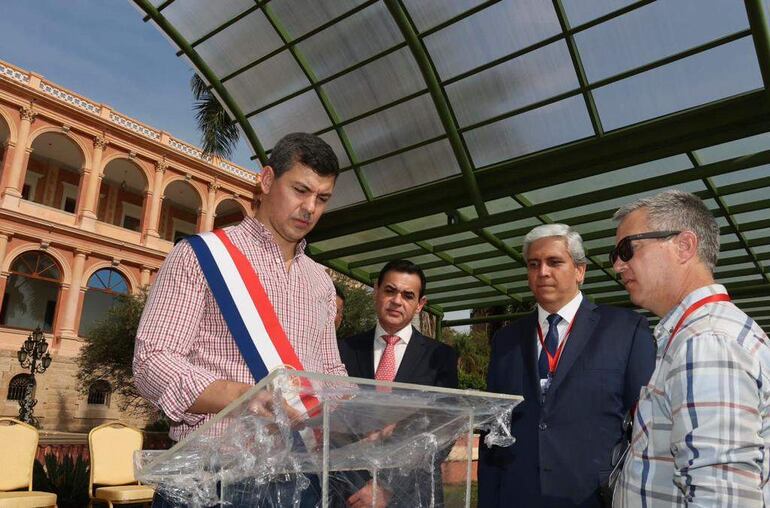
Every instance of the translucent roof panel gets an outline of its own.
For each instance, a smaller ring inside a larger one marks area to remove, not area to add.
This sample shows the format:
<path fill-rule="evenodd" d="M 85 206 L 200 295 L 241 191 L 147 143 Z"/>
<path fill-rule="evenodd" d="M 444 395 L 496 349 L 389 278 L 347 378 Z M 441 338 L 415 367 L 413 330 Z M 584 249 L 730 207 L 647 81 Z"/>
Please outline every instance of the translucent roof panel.
<path fill-rule="evenodd" d="M 569 223 L 582 234 L 590 263 L 584 291 L 593 299 L 633 307 L 608 263 L 607 252 L 615 242 L 614 210 L 630 201 L 672 188 L 695 192 L 714 214 L 722 234 L 719 269 L 736 301 L 752 302 L 770 294 L 770 126 L 766 85 L 770 82 L 770 48 L 767 43 L 768 0 L 745 2 L 734 0 L 387 0 L 234 0 L 215 5 L 203 0 L 134 0 L 156 25 L 175 28 L 165 32 L 183 58 L 192 63 L 233 117 L 263 163 L 274 143 L 289 131 L 315 132 L 331 145 L 343 168 L 327 211 L 308 239 L 314 258 L 367 283 L 389 259 L 408 256 L 426 267 L 433 297 L 428 309 L 438 315 L 498 304 L 528 309 L 532 302 L 521 252 L 523 237 L 535 225 L 553 222 Z M 754 311 L 770 329 L 770 305 Z"/>
<path fill-rule="evenodd" d="M 445 80 L 497 59 L 541 41 L 560 32 L 560 27 L 551 3 L 538 0 L 503 0 L 424 38 L 424 42 L 435 63 L 439 76 Z"/>
<path fill-rule="evenodd" d="M 762 81 L 751 37 L 744 38 L 596 89 L 593 94 L 604 126 L 607 131 L 735 95 L 762 87 Z M 666 93 L 659 92 L 666 89 Z"/>
<path fill-rule="evenodd" d="M 660 0 L 576 34 L 575 38 L 589 84 L 647 64 L 748 28 L 748 21 L 743 3 L 721 0 Z M 719 12 L 718 17 L 713 14 Z"/>
<path fill-rule="evenodd" d="M 377 2 L 298 44 L 297 48 L 306 58 L 316 77 L 324 79 L 395 45 L 403 40 L 397 26 L 389 15 L 384 3 Z"/>

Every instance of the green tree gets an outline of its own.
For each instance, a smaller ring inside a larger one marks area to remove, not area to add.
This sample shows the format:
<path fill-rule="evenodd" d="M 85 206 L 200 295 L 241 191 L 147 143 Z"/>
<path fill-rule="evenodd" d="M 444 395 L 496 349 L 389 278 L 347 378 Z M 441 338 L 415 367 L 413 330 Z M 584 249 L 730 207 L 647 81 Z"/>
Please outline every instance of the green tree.
<path fill-rule="evenodd" d="M 82 392 L 87 393 L 88 387 L 96 381 L 103 380 L 109 383 L 114 393 L 121 395 L 119 406 L 122 410 L 129 410 L 143 412 L 153 412 L 147 402 L 140 396 L 133 383 L 132 365 L 135 339 L 138 325 L 146 300 L 146 294 L 142 293 L 138 295 L 121 295 L 103 318 L 95 323 L 84 341 L 77 360 L 78 368 L 77 376 Z"/>
<path fill-rule="evenodd" d="M 230 158 L 239 140 L 239 131 L 236 124 L 230 118 L 215 96 L 204 81 L 197 74 L 193 74 L 190 84 L 194 99 L 194 109 L 196 113 L 197 126 L 201 133 L 201 143 L 203 151 L 208 154 L 213 154 L 226 158 Z"/>
<path fill-rule="evenodd" d="M 459 367 L 458 371 L 459 385 L 460 389 L 468 389 L 485 390 L 488 367 L 490 356 L 490 345 L 486 335 L 482 332 L 459 333 L 451 329 L 444 329 L 442 334 L 443 340 L 454 347 L 459 357 Z"/>
<path fill-rule="evenodd" d="M 374 306 L 372 289 L 361 284 L 341 282 L 339 279 L 337 283 L 343 286 L 343 290 L 346 296 L 342 323 L 337 333 L 337 338 L 346 338 L 365 331 L 374 328 L 376 324 L 376 314 Z"/>

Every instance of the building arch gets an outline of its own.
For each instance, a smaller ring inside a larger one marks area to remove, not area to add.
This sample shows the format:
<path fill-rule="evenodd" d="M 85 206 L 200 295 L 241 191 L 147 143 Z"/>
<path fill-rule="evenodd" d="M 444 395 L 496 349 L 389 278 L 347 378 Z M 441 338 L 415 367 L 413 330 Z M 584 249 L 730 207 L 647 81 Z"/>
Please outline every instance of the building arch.
<path fill-rule="evenodd" d="M 101 162 L 101 166 L 98 173 L 103 175 L 106 167 L 112 162 L 119 159 L 123 159 L 133 164 L 143 173 L 145 181 L 148 183 L 144 190 L 145 192 L 150 189 L 150 187 L 153 177 L 154 171 L 143 161 L 137 158 L 133 158 L 124 153 L 116 151 L 104 156 Z"/>
<path fill-rule="evenodd" d="M 42 127 L 31 137 L 29 145 L 31 151 L 23 172 L 22 198 L 40 204 L 65 211 L 69 213 L 75 213 L 78 205 L 83 169 L 87 164 L 89 157 L 79 138 L 49 127 Z"/>
<path fill-rule="evenodd" d="M 84 167 L 90 167 L 92 160 L 92 150 L 84 141 L 80 136 L 76 136 L 71 132 L 67 131 L 63 131 L 61 127 L 48 124 L 31 131 L 28 138 L 26 148 L 31 148 L 37 139 L 46 134 L 57 134 L 63 136 L 73 143 L 79 148 L 82 158 L 82 162 L 80 169 Z"/>
<path fill-rule="evenodd" d="M 186 236 L 196 233 L 200 226 L 200 218 L 205 200 L 200 189 L 186 178 L 180 176 L 169 179 L 164 185 L 162 195 L 162 204 L 158 230 L 161 238 L 175 243 Z"/>
<path fill-rule="evenodd" d="M 87 335 L 91 329 L 115 304 L 121 296 L 127 296 L 131 294 L 128 278 L 120 271 L 113 267 L 102 267 L 92 272 L 87 280 L 78 330 L 78 335 L 82 337 Z"/>
<path fill-rule="evenodd" d="M 83 278 L 83 285 L 81 286 L 81 290 L 87 288 L 87 282 L 93 274 L 99 270 L 106 268 L 112 268 L 116 270 L 128 280 L 129 292 L 133 294 L 139 289 L 139 282 L 131 270 L 126 269 L 126 265 L 122 265 L 115 266 L 111 261 L 100 261 L 90 266 L 84 273 Z"/>
<path fill-rule="evenodd" d="M 103 167 L 100 187 L 97 194 L 95 203 L 97 220 L 138 232 L 142 230 L 142 221 L 145 215 L 145 209 L 148 205 L 146 197 L 150 183 L 149 176 L 145 168 L 136 161 L 121 154 L 116 154 L 108 158 Z"/>
<path fill-rule="evenodd" d="M 247 216 L 245 209 L 241 203 L 236 199 L 232 197 L 226 197 L 225 199 L 221 199 L 213 210 L 214 215 L 213 228 L 218 229 L 232 225 L 237 223 Z"/>
<path fill-rule="evenodd" d="M 45 251 L 39 249 L 26 251 L 14 257 L 10 263 L 4 296 L 0 310 L 0 325 L 19 329 L 30 330 L 40 327 L 44 332 L 53 332 L 63 284 L 63 272 L 60 265 L 55 258 Z"/>
<path fill-rule="evenodd" d="M 0 142 L 8 141 L 14 144 L 17 142 L 17 126 L 8 113 L 2 108 L 0 108 L 0 121 L 4 124 L 7 131 L 7 135 L 4 139 L 1 134 L 0 135 Z M 2 126 L 0 126 L 0 133 L 2 132 Z"/>
<path fill-rule="evenodd" d="M 36 380 L 29 374 L 23 372 L 12 377 L 8 385 L 6 400 L 11 401 L 19 401 L 23 400 L 28 384 L 32 382 L 33 388 L 33 397 L 36 386 Z"/>
<path fill-rule="evenodd" d="M 87 399 L 87 404 L 96 405 L 101 405 L 109 407 L 112 391 L 110 383 L 105 380 L 97 380 L 89 385 Z"/>
<path fill-rule="evenodd" d="M 2 264 L 2 274 L 8 274 L 13 261 L 21 255 L 27 252 L 34 251 L 41 251 L 53 257 L 57 262 L 62 272 L 62 282 L 65 287 L 69 285 L 72 279 L 71 265 L 62 252 L 54 248 L 41 249 L 40 244 L 30 242 L 18 246 L 8 252 Z"/>

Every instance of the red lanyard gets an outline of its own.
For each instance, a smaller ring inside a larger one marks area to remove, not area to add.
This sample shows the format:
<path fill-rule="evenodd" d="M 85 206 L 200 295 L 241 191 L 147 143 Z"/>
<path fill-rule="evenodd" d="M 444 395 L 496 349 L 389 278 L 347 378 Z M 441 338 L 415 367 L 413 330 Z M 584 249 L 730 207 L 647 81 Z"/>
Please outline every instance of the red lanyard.
<path fill-rule="evenodd" d="M 537 325 L 537 331 L 539 340 L 542 348 L 546 355 L 548 362 L 549 375 L 553 377 L 561 357 L 562 352 L 569 336 L 576 319 L 576 315 L 575 315 L 567 330 L 565 335 L 558 347 L 554 355 L 551 355 L 546 347 L 542 330 L 539 321 Z"/>
<path fill-rule="evenodd" d="M 688 317 L 698 309 L 706 304 L 722 301 L 730 301 L 731 299 L 729 295 L 724 293 L 719 293 L 704 298 L 696 302 L 686 309 L 674 328 L 669 338 L 664 351 L 663 356 L 664 358 L 674 338 L 679 331 L 686 318 Z"/>

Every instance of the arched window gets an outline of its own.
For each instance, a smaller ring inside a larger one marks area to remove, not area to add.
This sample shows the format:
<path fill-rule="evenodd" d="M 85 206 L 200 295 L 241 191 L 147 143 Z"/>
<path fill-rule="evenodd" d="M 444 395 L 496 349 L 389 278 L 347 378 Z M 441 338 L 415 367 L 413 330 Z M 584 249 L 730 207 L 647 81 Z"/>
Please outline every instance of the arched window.
<path fill-rule="evenodd" d="M 22 254 L 15 259 L 11 265 L 2 305 L 0 309 L 0 324 L 12 327 L 32 330 L 39 326 L 45 332 L 52 332 L 56 311 L 56 307 L 61 287 L 61 271 L 58 265 L 51 256 L 41 251 L 31 251 Z"/>
<path fill-rule="evenodd" d="M 34 385 L 32 387 L 34 392 L 35 383 L 34 379 L 28 374 L 18 374 L 11 379 L 8 388 L 7 400 L 15 401 L 19 401 L 23 399 L 28 385 L 30 382 Z"/>
<path fill-rule="evenodd" d="M 95 272 L 88 280 L 88 287 L 84 299 L 79 328 L 79 336 L 87 336 L 91 329 L 99 320 L 103 319 L 106 314 L 115 303 L 118 297 L 129 292 L 127 280 L 120 272 L 112 268 L 103 268 Z"/>
<path fill-rule="evenodd" d="M 111 391 L 111 386 L 107 381 L 99 380 L 90 385 L 89 387 L 87 403 L 94 405 L 102 405 L 109 406 Z"/>

